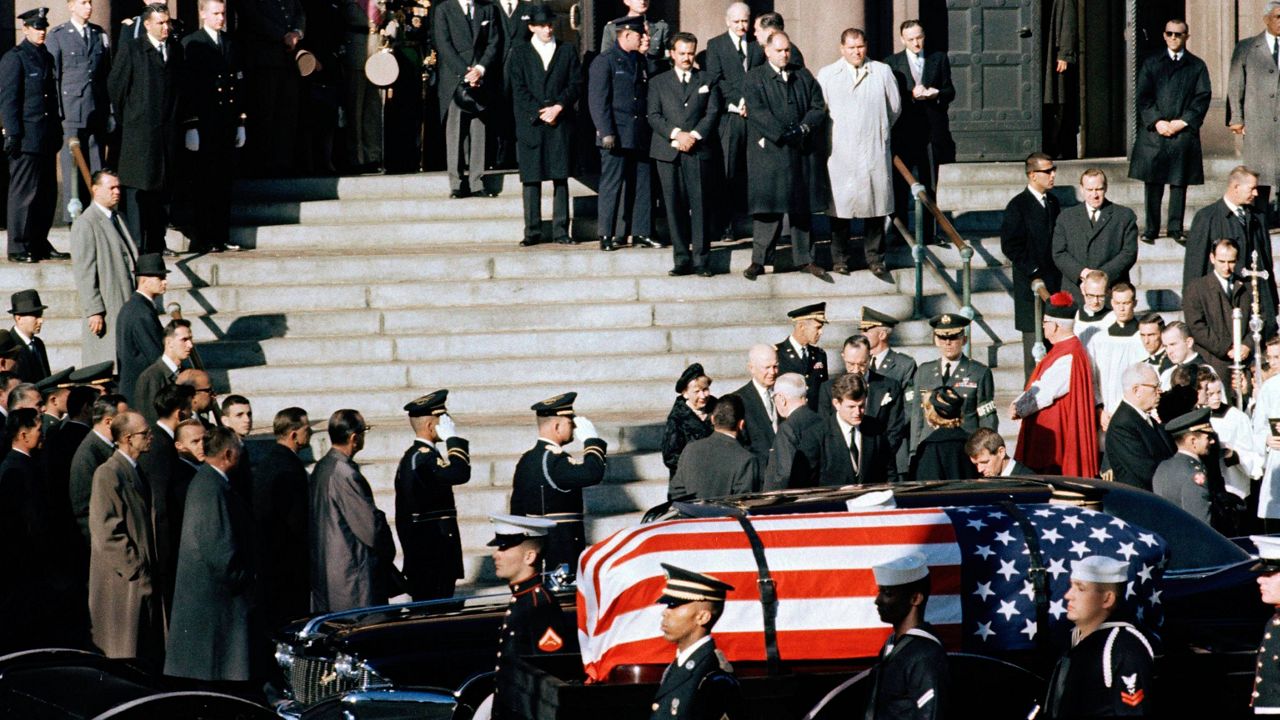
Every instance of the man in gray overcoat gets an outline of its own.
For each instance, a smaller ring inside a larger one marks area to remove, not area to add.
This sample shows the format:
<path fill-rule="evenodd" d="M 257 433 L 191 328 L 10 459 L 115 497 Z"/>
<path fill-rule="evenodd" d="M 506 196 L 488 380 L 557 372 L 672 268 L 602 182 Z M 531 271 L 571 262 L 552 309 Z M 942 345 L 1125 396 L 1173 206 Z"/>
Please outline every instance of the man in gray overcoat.
<path fill-rule="evenodd" d="M 1204 61 L 1185 50 L 1190 28 L 1184 20 L 1169 20 L 1163 30 L 1167 49 L 1145 60 L 1139 69 L 1137 84 L 1137 110 L 1140 124 L 1132 153 L 1129 177 L 1146 182 L 1146 220 L 1142 235 L 1144 242 L 1153 243 L 1160 233 L 1160 210 L 1166 183 L 1170 187 L 1170 200 L 1166 232 L 1175 241 L 1182 241 L 1187 186 L 1204 184 L 1202 154 L 1199 133 L 1211 100 L 1210 78 Z"/>
<path fill-rule="evenodd" d="M 1280 0 L 1269 0 L 1263 13 L 1264 31 L 1237 44 L 1232 55 L 1228 80 L 1226 122 L 1231 132 L 1243 136 L 1243 156 L 1259 176 L 1259 185 L 1272 188 L 1270 203 L 1273 207 L 1277 199 L 1275 189 L 1280 180 L 1280 160 L 1275 149 L 1280 145 L 1280 100 L 1276 99 L 1280 86 L 1280 7 Z"/>
<path fill-rule="evenodd" d="M 253 600 L 256 577 L 250 507 L 232 488 L 227 473 L 237 464 L 243 451 L 238 435 L 228 428 L 218 427 L 210 430 L 204 441 L 205 464 L 198 470 L 187 490 L 169 640 L 164 671 L 166 675 L 210 681 L 249 681 L 253 640 L 251 616 L 256 610 Z"/>
<path fill-rule="evenodd" d="M 119 180 L 113 172 L 100 170 L 93 176 L 92 187 L 93 199 L 76 220 L 71 229 L 71 249 L 73 270 L 82 313 L 86 320 L 82 333 L 82 367 L 116 359 L 116 341 L 113 329 L 118 313 L 134 291 L 135 246 L 117 212 L 121 193 Z"/>
<path fill-rule="evenodd" d="M 88 519 L 91 542 L 89 577 L 89 606 L 93 644 L 109 658 L 137 658 L 159 669 L 162 665 L 165 642 L 165 621 L 160 593 L 153 583 L 153 574 L 158 566 L 151 515 L 150 488 L 136 468 L 138 458 L 147 450 L 151 432 L 144 418 L 135 411 L 118 414 L 111 424 L 111 432 L 117 451 L 94 472 Z"/>

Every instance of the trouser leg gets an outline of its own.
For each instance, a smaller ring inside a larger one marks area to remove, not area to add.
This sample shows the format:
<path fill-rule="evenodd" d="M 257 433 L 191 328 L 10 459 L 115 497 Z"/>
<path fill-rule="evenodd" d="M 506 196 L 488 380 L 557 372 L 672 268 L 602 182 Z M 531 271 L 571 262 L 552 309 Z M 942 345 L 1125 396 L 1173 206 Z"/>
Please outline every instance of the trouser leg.
<path fill-rule="evenodd" d="M 469 128 L 468 116 L 452 100 L 446 112 L 445 131 L 446 153 L 446 165 L 451 192 L 470 192 L 470 187 L 467 171 L 468 166 L 467 143 Z"/>
<path fill-rule="evenodd" d="M 886 249 L 885 236 L 885 216 L 864 219 L 864 254 L 868 267 L 884 266 Z"/>
<path fill-rule="evenodd" d="M 1144 237 L 1154 238 L 1160 236 L 1161 206 L 1163 201 L 1164 189 L 1164 183 L 1149 182 L 1145 184 L 1145 226 L 1143 230 Z"/>
<path fill-rule="evenodd" d="M 626 158 L 617 150 L 612 151 L 601 149 L 601 175 L 599 185 L 597 235 L 604 237 L 611 237 L 617 234 L 616 228 L 619 204 L 623 187 L 623 180 L 626 169 Z"/>
<path fill-rule="evenodd" d="M 686 195 L 689 189 L 685 182 L 681 158 L 678 154 L 673 162 L 660 161 L 656 162 L 668 224 L 668 231 L 671 241 L 674 267 L 679 268 L 691 266 L 690 239 L 690 225 Z"/>
<path fill-rule="evenodd" d="M 1185 210 L 1187 186 L 1183 185 L 1169 185 L 1169 204 L 1167 226 L 1167 231 L 1170 236 L 1181 236 L 1183 232 L 1183 225 Z"/>
<path fill-rule="evenodd" d="M 524 238 L 529 239 L 539 238 L 541 234 L 541 182 L 524 182 L 522 195 L 524 214 Z"/>
<path fill-rule="evenodd" d="M 569 238 L 569 194 L 567 186 L 567 179 L 556 179 L 552 181 L 553 191 L 553 239 Z"/>
<path fill-rule="evenodd" d="M 810 233 L 812 216 L 807 212 L 788 214 L 791 226 L 791 239 L 793 262 L 796 266 L 804 266 L 813 262 L 811 248 L 811 238 Z"/>
<path fill-rule="evenodd" d="M 833 267 L 848 269 L 849 261 L 849 248 L 850 220 L 846 218 L 840 218 L 829 215 L 828 219 L 831 230 L 831 251 Z"/>
<path fill-rule="evenodd" d="M 702 269 L 708 266 L 712 228 L 714 224 L 705 202 L 704 194 L 708 179 L 716 171 L 709 160 L 696 156 L 688 156 L 681 159 L 682 169 L 689 212 L 689 233 L 693 266 L 697 269 Z"/>
<path fill-rule="evenodd" d="M 38 190 L 38 165 L 35 154 L 21 153 L 18 157 L 9 159 L 8 165 L 10 178 L 7 213 L 8 254 L 39 252 L 29 243 L 31 208 Z"/>
<path fill-rule="evenodd" d="M 640 150 L 633 151 L 634 175 L 634 192 L 630 216 L 630 226 L 631 234 L 648 237 L 652 236 L 651 214 L 653 205 L 652 200 L 652 180 L 651 173 L 652 163 Z"/>
<path fill-rule="evenodd" d="M 769 253 L 776 244 L 780 234 L 782 215 L 773 213 L 767 214 L 754 214 L 753 219 L 753 237 L 752 264 L 764 266 Z"/>

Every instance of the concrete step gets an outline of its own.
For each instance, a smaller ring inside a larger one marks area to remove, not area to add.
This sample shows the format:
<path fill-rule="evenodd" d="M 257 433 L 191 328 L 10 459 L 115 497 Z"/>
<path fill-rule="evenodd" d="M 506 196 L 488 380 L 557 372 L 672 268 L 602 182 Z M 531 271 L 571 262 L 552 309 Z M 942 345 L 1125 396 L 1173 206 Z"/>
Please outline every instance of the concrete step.
<path fill-rule="evenodd" d="M 399 175 L 372 175 L 336 178 L 326 177 L 309 178 L 241 179 L 233 186 L 233 197 L 236 202 L 345 200 L 410 198 L 424 201 L 438 199 L 452 204 L 465 203 L 470 199 L 448 200 L 450 189 L 447 175 L 441 172 Z M 520 197 L 520 182 L 514 174 L 504 178 L 503 197 Z M 594 190 L 572 178 L 568 183 L 571 195 L 594 194 Z M 475 198 L 479 201 L 491 199 Z"/>

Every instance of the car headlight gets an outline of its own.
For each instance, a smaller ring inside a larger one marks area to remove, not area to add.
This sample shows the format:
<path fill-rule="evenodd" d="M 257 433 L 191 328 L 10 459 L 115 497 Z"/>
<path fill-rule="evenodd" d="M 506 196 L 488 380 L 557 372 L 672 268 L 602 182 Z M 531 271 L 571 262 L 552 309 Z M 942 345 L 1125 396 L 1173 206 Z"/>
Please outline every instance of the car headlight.
<path fill-rule="evenodd" d="M 274 655 L 276 662 L 283 670 L 287 671 L 291 669 L 294 663 L 295 657 L 292 646 L 285 643 L 277 643 Z"/>

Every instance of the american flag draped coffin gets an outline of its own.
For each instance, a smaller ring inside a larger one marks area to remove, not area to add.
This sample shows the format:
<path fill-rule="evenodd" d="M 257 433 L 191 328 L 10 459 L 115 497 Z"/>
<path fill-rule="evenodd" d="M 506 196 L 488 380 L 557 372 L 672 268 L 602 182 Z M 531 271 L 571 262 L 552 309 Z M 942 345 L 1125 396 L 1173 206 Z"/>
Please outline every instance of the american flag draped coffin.
<path fill-rule="evenodd" d="M 1027 504 L 891 510 L 860 512 L 753 516 L 749 520 L 759 539 L 777 594 L 776 639 L 780 660 L 830 660 L 875 657 L 891 629 L 879 620 L 874 602 L 877 590 L 871 567 L 917 550 L 928 559 L 933 584 L 926 615 L 949 649 L 991 654 L 1031 649 L 1053 637 L 1063 644 L 1070 629 L 1065 602 L 1072 561 L 1095 553 L 1127 561 L 1131 572 L 1124 599 L 1131 616 L 1153 633 L 1161 621 L 1159 580 L 1168 554 L 1163 538 L 1110 515 L 1074 506 Z M 578 627 L 583 663 L 589 680 L 603 681 L 620 665 L 669 663 L 674 651 L 659 633 L 662 606 L 654 605 L 664 586 L 663 562 L 715 576 L 734 586 L 714 631 L 717 645 L 732 662 L 765 661 L 766 651 L 758 567 L 748 535 L 737 518 L 701 518 L 658 522 L 619 531 L 584 551 L 578 567 Z M 1037 603 L 1035 577 L 1043 577 L 1041 602 Z M 1028 533 L 1040 559 L 1035 573 Z"/>

